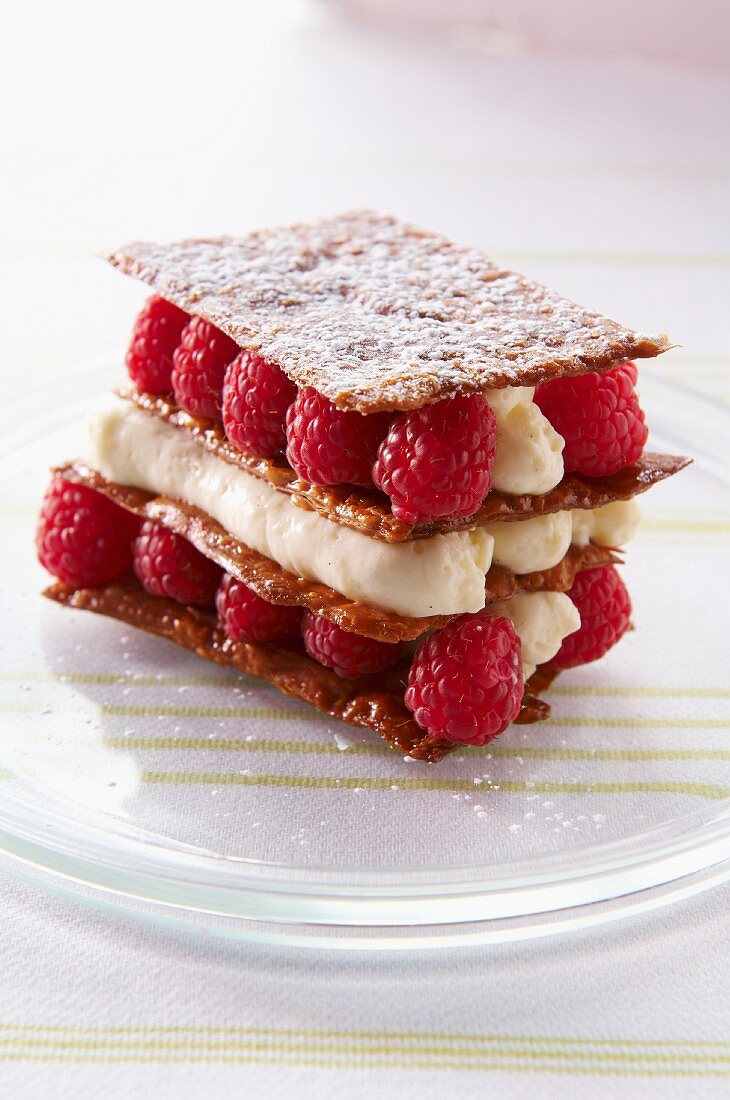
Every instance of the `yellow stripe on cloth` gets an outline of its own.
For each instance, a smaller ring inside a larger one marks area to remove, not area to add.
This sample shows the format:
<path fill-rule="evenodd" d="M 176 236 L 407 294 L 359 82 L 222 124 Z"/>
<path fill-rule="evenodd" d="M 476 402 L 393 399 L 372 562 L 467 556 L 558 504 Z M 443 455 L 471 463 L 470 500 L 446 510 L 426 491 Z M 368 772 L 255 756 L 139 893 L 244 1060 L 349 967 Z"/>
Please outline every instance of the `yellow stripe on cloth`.
<path fill-rule="evenodd" d="M 331 723 L 332 717 L 307 707 L 299 709 L 287 709 L 276 707 L 150 705 L 141 706 L 108 704 L 98 705 L 91 703 L 78 714 L 87 715 L 97 713 L 104 717 L 232 718 L 269 719 Z M 643 729 L 730 729 L 730 718 L 616 717 L 553 716 L 540 722 L 540 728 L 563 728 L 567 727 Z M 54 712 L 52 706 L 16 702 L 0 703 L 0 711 L 52 716 Z M 75 713 L 59 701 L 59 711 L 66 715 Z"/>
<path fill-rule="evenodd" d="M 243 683 L 248 683 L 274 690 L 273 685 L 253 677 L 231 671 L 230 675 L 183 675 L 86 672 L 61 672 L 54 674 L 45 674 L 32 671 L 10 671 L 0 670 L 0 682 L 35 683 L 54 683 L 76 685 L 116 685 L 139 687 L 152 687 L 181 686 L 186 687 L 209 686 L 231 688 Z M 572 685 L 558 682 L 550 687 L 550 696 L 600 696 L 688 698 L 730 697 L 730 688 L 718 685 L 698 687 L 659 685 L 648 686 L 599 684 L 593 685 Z"/>
<path fill-rule="evenodd" d="M 730 1075 L 730 1043 L 709 1041 L 665 1040 L 582 1039 L 553 1036 L 469 1035 L 446 1033 L 323 1031 L 318 1030 L 215 1027 L 86 1027 L 9 1024 L 0 1026 L 0 1061 L 95 1063 L 134 1062 L 237 1064 L 271 1063 L 360 1068 L 422 1069 L 487 1072 L 538 1072 L 611 1075 L 698 1077 Z"/>
<path fill-rule="evenodd" d="M 730 796 L 730 787 L 698 782 L 675 782 L 671 781 L 598 783 L 560 783 L 504 780 L 492 781 L 485 780 L 477 786 L 473 779 L 448 778 L 414 778 L 308 776 L 203 772 L 168 772 L 148 771 L 141 774 L 141 781 L 149 784 L 282 787 L 290 788 L 393 791 L 408 790 L 490 792 L 542 794 L 610 794 L 665 793 L 712 799 L 723 799 Z"/>
<path fill-rule="evenodd" d="M 287 740 L 248 737 L 244 739 L 216 737 L 148 737 L 106 736 L 102 743 L 107 748 L 149 751 L 262 752 L 277 754 L 305 754 L 343 756 L 377 756 L 392 757 L 393 749 L 376 742 L 354 742 L 343 749 L 331 741 Z M 493 742 L 483 747 L 465 746 L 470 756 L 486 755 L 496 758 L 517 758 L 549 760 L 623 761 L 686 760 L 730 760 L 730 749 L 645 749 L 612 749 L 554 748 L 539 746 L 504 746 Z"/>

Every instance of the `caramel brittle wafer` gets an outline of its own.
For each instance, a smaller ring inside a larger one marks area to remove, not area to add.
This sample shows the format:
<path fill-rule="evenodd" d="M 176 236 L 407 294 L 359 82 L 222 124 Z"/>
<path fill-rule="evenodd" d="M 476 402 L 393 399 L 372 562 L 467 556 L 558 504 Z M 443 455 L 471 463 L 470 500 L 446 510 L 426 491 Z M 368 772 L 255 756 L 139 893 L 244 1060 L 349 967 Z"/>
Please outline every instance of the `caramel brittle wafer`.
<path fill-rule="evenodd" d="M 357 489 L 344 485 L 325 487 L 307 484 L 299 480 L 284 458 L 264 459 L 247 454 L 230 443 L 219 425 L 199 421 L 177 407 L 171 399 L 125 390 L 122 395 L 143 410 L 187 433 L 204 449 L 289 494 L 298 506 L 312 510 L 328 519 L 382 541 L 394 543 L 485 525 L 497 521 L 513 521 L 575 508 L 594 509 L 612 502 L 631 499 L 687 466 L 692 460 L 682 456 L 645 453 L 639 461 L 608 477 L 588 478 L 575 474 L 566 475 L 556 487 L 541 495 L 511 495 L 492 490 L 476 513 L 469 517 L 454 521 L 441 521 L 411 526 L 392 516 L 388 498 L 376 490 Z"/>
<path fill-rule="evenodd" d="M 189 240 L 173 244 L 132 243 L 108 257 L 113 265 L 153 287 L 162 297 L 218 326 L 240 346 L 255 350 L 276 364 L 298 385 L 314 387 L 339 407 L 364 413 L 416 408 L 456 394 L 535 384 L 541 380 L 604 369 L 630 358 L 654 356 L 670 347 L 667 337 L 638 334 L 518 274 L 504 270 L 479 251 L 365 209 L 312 223 L 258 231 L 238 239 Z"/>
<path fill-rule="evenodd" d="M 394 749 L 419 760 L 434 763 L 459 747 L 456 743 L 427 735 L 414 721 L 403 700 L 407 663 L 402 662 L 386 672 L 354 681 L 344 680 L 306 655 L 301 644 L 241 643 L 230 641 L 217 626 L 211 613 L 146 593 L 135 579 L 94 589 L 74 589 L 57 582 L 44 591 L 44 595 L 53 601 L 73 608 L 92 611 L 121 621 L 167 639 L 207 659 L 269 681 L 285 694 L 302 699 L 320 710 L 353 726 L 366 728 L 378 734 Z M 529 694 L 525 694 L 517 721 L 521 723 L 536 722 L 549 716 L 549 705 Z"/>

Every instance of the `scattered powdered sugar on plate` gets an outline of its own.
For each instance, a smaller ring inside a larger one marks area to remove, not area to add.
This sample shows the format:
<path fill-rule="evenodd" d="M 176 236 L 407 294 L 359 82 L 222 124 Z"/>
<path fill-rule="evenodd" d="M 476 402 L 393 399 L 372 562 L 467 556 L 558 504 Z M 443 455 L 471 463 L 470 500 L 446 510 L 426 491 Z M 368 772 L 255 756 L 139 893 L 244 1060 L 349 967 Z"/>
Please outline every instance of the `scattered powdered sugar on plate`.
<path fill-rule="evenodd" d="M 350 737 L 338 731 L 333 733 L 333 739 L 338 750 L 343 751 L 347 751 L 359 743 L 358 738 Z"/>

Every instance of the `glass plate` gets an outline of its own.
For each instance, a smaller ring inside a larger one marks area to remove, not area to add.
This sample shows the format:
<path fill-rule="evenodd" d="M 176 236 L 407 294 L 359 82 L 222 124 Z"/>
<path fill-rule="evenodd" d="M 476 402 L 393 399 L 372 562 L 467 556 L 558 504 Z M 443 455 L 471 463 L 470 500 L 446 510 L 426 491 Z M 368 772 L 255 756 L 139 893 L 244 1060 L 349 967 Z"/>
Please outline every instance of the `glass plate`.
<path fill-rule="evenodd" d="M 0 869 L 84 901 L 226 936 L 322 947 L 369 948 L 437 947 L 529 937 L 611 919 L 696 892 L 730 876 L 730 755 L 724 738 L 730 721 L 725 607 L 730 490 L 724 458 L 730 417 L 706 399 L 657 379 L 645 368 L 641 386 L 654 431 L 651 447 L 695 455 L 695 465 L 645 496 L 646 528 L 630 547 L 626 571 L 638 627 L 602 662 L 562 676 L 552 694 L 553 717 L 547 724 L 512 728 L 490 747 L 459 752 L 434 768 L 405 760 L 372 737 L 329 719 L 261 684 L 112 621 L 58 608 L 38 596 L 46 580 L 32 552 L 35 515 L 50 465 L 83 451 L 83 417 L 99 400 L 100 371 L 86 370 L 60 388 L 9 408 L 15 428 L 0 454 L 1 506 L 8 552 L 3 569 L 0 731 Z"/>

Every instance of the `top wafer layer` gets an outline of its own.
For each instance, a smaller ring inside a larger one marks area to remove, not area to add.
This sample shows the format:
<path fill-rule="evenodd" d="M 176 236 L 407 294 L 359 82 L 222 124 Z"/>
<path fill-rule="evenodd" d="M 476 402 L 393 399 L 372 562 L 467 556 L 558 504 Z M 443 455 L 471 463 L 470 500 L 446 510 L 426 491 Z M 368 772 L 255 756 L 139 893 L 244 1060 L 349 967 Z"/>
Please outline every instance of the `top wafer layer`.
<path fill-rule="evenodd" d="M 278 364 L 298 385 L 314 387 L 341 408 L 367 412 L 416 408 L 456 394 L 517 385 L 531 385 L 548 378 L 603 369 L 626 359 L 655 356 L 670 346 L 666 337 L 638 334 L 490 261 L 483 253 L 370 211 L 359 211 L 312 223 L 259 231 L 238 239 L 189 240 L 174 244 L 132 243 L 109 256 L 112 264 L 147 283 L 168 300 L 218 326 L 242 347 L 253 349 Z"/>

